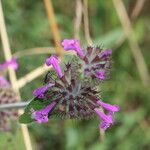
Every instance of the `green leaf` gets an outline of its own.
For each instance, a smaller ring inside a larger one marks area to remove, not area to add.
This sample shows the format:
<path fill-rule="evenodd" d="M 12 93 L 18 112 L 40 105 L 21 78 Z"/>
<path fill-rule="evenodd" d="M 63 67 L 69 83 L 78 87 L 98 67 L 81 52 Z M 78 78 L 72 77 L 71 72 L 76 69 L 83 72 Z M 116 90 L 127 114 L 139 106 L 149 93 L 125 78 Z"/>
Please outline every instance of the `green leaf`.
<path fill-rule="evenodd" d="M 31 117 L 31 114 L 23 113 L 19 118 L 19 122 L 22 123 L 26 124 L 30 123 L 34 121 Z"/>
<path fill-rule="evenodd" d="M 48 105 L 49 101 L 41 99 L 40 99 L 36 97 L 37 98 L 35 98 L 32 100 L 31 101 L 26 107 L 24 113 L 20 116 L 19 121 L 20 123 L 24 123 L 25 124 L 30 123 L 34 121 L 35 120 L 31 118 L 31 111 L 34 110 L 39 110 L 43 108 Z"/>

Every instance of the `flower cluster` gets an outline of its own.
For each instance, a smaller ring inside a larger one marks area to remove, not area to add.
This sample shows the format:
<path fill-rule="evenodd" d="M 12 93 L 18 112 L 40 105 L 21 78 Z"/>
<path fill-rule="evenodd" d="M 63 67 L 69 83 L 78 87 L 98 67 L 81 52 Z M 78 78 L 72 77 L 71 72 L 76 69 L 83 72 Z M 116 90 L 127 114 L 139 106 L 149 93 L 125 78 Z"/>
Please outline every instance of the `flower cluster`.
<path fill-rule="evenodd" d="M 59 60 L 57 56 L 53 55 L 46 59 L 45 63 L 48 66 L 52 65 L 58 76 L 58 77 L 54 79 L 49 75 L 44 86 L 38 88 L 33 91 L 33 95 L 39 99 L 50 102 L 47 106 L 42 109 L 36 110 L 33 111 L 31 117 L 39 123 L 48 122 L 49 115 L 57 114 L 64 118 L 77 118 L 84 119 L 89 118 L 95 114 L 101 119 L 100 128 L 104 129 L 104 130 L 114 123 L 113 114 L 119 110 L 119 106 L 106 103 L 101 100 L 100 92 L 98 88 L 103 81 L 107 79 L 111 65 L 111 61 L 110 57 L 113 52 L 109 49 L 103 50 L 99 47 L 87 47 L 87 49 L 82 49 L 78 40 L 74 39 L 64 39 L 62 43 L 63 48 L 67 51 L 72 50 L 76 52 L 79 57 L 77 57 L 67 64 L 66 65 L 64 70 L 61 69 Z M 106 110 L 103 113 L 102 109 Z"/>
<path fill-rule="evenodd" d="M 10 83 L 9 83 L 4 76 L 3 72 L 9 67 L 12 67 L 15 71 L 18 67 L 18 62 L 17 64 L 16 59 L 12 58 L 12 59 L 1 64 L 0 65 L 0 104 L 15 103 L 17 100 L 18 102 L 18 97 L 16 93 L 15 93 L 11 87 Z M 11 130 L 11 126 L 10 121 L 18 119 L 17 118 L 18 114 L 16 110 L 4 110 L 0 111 L 0 129 L 4 131 L 9 131 Z"/>

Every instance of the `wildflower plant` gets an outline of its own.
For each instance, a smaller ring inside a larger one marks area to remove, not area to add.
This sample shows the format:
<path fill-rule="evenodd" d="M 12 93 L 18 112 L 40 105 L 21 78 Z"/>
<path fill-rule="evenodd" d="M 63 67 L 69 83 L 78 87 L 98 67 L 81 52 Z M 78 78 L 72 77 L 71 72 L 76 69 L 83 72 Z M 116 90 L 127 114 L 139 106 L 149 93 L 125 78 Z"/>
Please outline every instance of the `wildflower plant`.
<path fill-rule="evenodd" d="M 119 110 L 119 106 L 110 104 L 103 102 L 100 93 L 100 86 L 102 82 L 108 79 L 111 66 L 111 56 L 112 52 L 110 49 L 102 50 L 100 46 L 94 47 L 89 46 L 85 49 L 81 48 L 79 40 L 74 39 L 63 39 L 62 45 L 65 51 L 74 50 L 78 56 L 75 55 L 68 63 L 66 63 L 63 69 L 61 69 L 60 62 L 58 56 L 52 55 L 48 58 L 47 58 L 45 62 L 47 66 L 52 66 L 55 71 L 53 74 L 53 70 L 49 71 L 46 76 L 44 81 L 44 85 L 38 88 L 33 91 L 34 98 L 25 109 L 24 114 L 20 118 L 20 123 L 29 123 L 35 121 L 39 123 L 43 123 L 48 122 L 49 118 L 53 116 L 57 116 L 64 119 L 88 119 L 92 117 L 96 114 L 101 120 L 99 127 L 104 129 L 104 130 L 114 123 L 113 114 Z M 104 111 L 101 110 L 104 109 Z"/>

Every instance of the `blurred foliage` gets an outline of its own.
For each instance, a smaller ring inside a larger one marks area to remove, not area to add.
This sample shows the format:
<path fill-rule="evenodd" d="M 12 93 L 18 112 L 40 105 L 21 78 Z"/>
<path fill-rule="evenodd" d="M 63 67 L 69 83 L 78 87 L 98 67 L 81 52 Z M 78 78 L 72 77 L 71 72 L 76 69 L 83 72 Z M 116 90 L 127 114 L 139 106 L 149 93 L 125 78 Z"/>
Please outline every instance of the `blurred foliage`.
<path fill-rule="evenodd" d="M 106 137 L 104 141 L 99 141 L 98 119 L 94 119 L 86 121 L 53 119 L 48 123 L 43 125 L 34 123 L 29 125 L 30 132 L 34 149 L 39 150 L 47 150 L 51 149 L 58 150 L 133 150 L 150 150 L 150 89 L 144 87 L 141 81 L 127 40 L 126 40 L 118 46 L 115 46 L 123 33 L 121 26 L 114 7 L 112 1 L 105 1 L 89 0 L 89 10 L 90 32 L 95 45 L 97 44 L 107 48 L 114 47 L 113 51 L 113 67 L 110 81 L 104 83 L 102 88 L 102 93 L 104 101 L 109 101 L 111 104 L 115 103 L 121 106 L 121 111 L 116 116 L 116 124 L 106 132 Z M 2 0 L 5 18 L 10 42 L 13 53 L 15 52 L 34 47 L 49 47 L 54 45 L 53 40 L 43 2 L 39 0 L 32 0 L 28 1 L 24 0 Z M 53 1 L 57 20 L 62 38 L 73 38 L 74 32 L 75 1 L 70 2 L 70 0 L 58 0 Z M 146 62 L 150 70 L 150 55 L 149 51 L 150 35 L 150 20 L 149 16 L 150 12 L 148 6 L 150 5 L 150 1 L 147 0 L 140 15 L 136 19 L 132 21 L 136 37 L 139 43 Z M 17 130 L 11 134 L 12 133 L 6 133 L 0 132 L 0 149 L 4 150 L 24 150 L 23 142 L 20 137 L 21 133 Z M 20 77 L 42 64 L 46 56 L 44 55 L 39 55 L 33 56 L 34 55 L 23 57 L 18 60 L 20 67 L 17 72 L 17 76 Z M 29 83 L 21 89 L 22 100 L 28 100 L 32 95 L 32 90 L 38 87 L 42 84 L 43 77 L 40 77 Z M 81 37 L 82 45 L 86 45 L 83 31 L 83 27 L 81 27 Z M 135 8 L 129 6 L 133 3 L 129 0 L 125 0 L 126 8 L 128 9 Z M 4 60 L 2 51 L 0 51 L 0 60 Z"/>

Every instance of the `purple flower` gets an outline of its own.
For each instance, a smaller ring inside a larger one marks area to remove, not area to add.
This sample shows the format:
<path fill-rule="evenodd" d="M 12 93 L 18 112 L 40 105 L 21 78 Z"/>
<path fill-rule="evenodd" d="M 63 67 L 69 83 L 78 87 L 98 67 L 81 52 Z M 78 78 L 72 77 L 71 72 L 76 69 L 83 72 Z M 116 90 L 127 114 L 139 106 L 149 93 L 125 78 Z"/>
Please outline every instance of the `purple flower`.
<path fill-rule="evenodd" d="M 4 69 L 10 66 L 15 70 L 19 69 L 18 68 L 18 64 L 15 58 L 10 59 L 12 60 L 7 61 L 2 64 L 0 64 L 0 68 L 3 69 Z"/>
<path fill-rule="evenodd" d="M 100 71 L 96 71 L 96 77 L 100 79 L 100 80 L 104 80 L 106 77 L 106 71 L 104 70 L 98 70 Z"/>
<path fill-rule="evenodd" d="M 55 55 L 50 56 L 52 57 L 47 58 L 45 62 L 47 66 L 48 66 L 52 65 L 55 70 L 59 76 L 61 78 L 63 75 L 58 61 L 58 57 Z"/>
<path fill-rule="evenodd" d="M 4 77 L 0 75 L 0 86 L 6 87 L 10 85 L 10 84 Z"/>
<path fill-rule="evenodd" d="M 45 85 L 36 89 L 33 91 L 33 95 L 39 98 L 44 98 L 44 94 L 48 89 L 54 85 L 55 84 L 48 84 L 46 85 Z"/>
<path fill-rule="evenodd" d="M 113 113 L 111 112 L 107 115 L 101 111 L 99 110 L 101 109 L 95 108 L 94 110 L 99 117 L 102 121 L 102 122 L 99 127 L 105 130 L 106 129 L 112 124 L 113 124 L 113 115 L 112 117 Z"/>
<path fill-rule="evenodd" d="M 75 50 L 80 57 L 83 58 L 84 56 L 84 54 L 81 48 L 79 40 L 75 39 L 65 39 L 62 41 L 62 45 L 64 49 L 64 50 L 68 51 L 69 50 Z"/>
<path fill-rule="evenodd" d="M 97 103 L 99 105 L 105 109 L 109 111 L 107 115 L 101 111 L 97 108 L 94 109 L 95 111 L 102 120 L 102 123 L 98 126 L 101 128 L 105 130 L 112 124 L 113 124 L 114 120 L 113 122 L 113 113 L 119 111 L 120 109 L 121 108 L 117 105 L 113 105 L 103 102 L 100 100 L 98 100 Z"/>
<path fill-rule="evenodd" d="M 105 109 L 111 112 L 116 112 L 120 110 L 120 107 L 117 105 L 113 105 L 103 102 L 100 100 L 98 100 L 97 103 L 99 105 Z"/>
<path fill-rule="evenodd" d="M 102 51 L 100 54 L 100 58 L 104 58 L 105 60 L 105 58 L 110 56 L 111 54 L 112 56 L 112 50 L 110 49 L 109 49 Z"/>
<path fill-rule="evenodd" d="M 48 115 L 51 111 L 56 105 L 56 102 L 54 101 L 51 103 L 43 109 L 35 111 L 32 113 L 32 118 L 34 119 L 39 123 L 43 123 L 48 122 Z"/>

